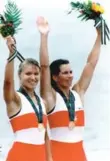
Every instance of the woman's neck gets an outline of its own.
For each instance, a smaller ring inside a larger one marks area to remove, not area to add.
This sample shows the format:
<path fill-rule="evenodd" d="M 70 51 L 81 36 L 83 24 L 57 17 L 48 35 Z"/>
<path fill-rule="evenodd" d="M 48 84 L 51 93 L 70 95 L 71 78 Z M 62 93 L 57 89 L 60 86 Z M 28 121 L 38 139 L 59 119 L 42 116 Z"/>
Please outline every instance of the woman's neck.
<path fill-rule="evenodd" d="M 22 86 L 22 87 L 27 93 L 30 97 L 34 97 L 34 90 L 32 89 L 27 89 L 26 87 Z"/>
<path fill-rule="evenodd" d="M 70 88 L 66 88 L 59 86 L 58 87 L 64 94 L 68 99 L 69 97 Z"/>

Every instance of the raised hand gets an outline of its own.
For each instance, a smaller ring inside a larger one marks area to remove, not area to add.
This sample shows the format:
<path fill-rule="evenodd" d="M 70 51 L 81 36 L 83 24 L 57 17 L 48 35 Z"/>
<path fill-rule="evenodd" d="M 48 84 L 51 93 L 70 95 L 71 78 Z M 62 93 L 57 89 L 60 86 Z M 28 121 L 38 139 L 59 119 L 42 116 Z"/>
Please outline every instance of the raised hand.
<path fill-rule="evenodd" d="M 11 53 L 13 54 L 15 50 L 15 45 L 16 43 L 14 38 L 10 36 L 9 35 L 6 39 L 7 41 L 7 45 L 10 52 Z"/>
<path fill-rule="evenodd" d="M 40 33 L 45 35 L 48 34 L 49 30 L 49 25 L 47 21 L 47 20 L 44 19 L 44 17 L 38 17 L 37 20 L 37 26 Z"/>

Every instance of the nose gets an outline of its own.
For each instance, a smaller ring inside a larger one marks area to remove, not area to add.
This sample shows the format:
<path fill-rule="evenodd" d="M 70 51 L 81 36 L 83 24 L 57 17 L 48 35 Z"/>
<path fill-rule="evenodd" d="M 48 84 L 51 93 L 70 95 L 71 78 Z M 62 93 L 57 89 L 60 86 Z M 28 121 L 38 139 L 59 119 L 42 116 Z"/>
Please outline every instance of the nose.
<path fill-rule="evenodd" d="M 36 80 L 36 75 L 32 74 L 31 77 L 32 80 Z"/>
<path fill-rule="evenodd" d="M 69 72 L 68 74 L 69 78 L 72 78 L 73 77 L 73 73 Z"/>

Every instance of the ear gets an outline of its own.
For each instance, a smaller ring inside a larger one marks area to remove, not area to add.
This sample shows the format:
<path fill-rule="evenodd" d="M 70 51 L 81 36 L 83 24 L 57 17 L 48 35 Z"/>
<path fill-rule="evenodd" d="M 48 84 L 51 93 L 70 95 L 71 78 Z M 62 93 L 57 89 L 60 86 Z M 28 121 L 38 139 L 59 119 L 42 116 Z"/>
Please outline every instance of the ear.
<path fill-rule="evenodd" d="M 55 75 L 52 77 L 55 82 L 59 81 L 58 80 L 58 77 Z"/>

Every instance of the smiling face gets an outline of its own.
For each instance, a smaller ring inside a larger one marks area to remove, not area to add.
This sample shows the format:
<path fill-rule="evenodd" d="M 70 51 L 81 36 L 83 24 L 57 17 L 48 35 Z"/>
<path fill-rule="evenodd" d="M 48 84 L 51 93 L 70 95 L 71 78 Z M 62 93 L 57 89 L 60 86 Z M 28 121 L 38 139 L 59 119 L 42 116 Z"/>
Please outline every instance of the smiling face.
<path fill-rule="evenodd" d="M 73 74 L 70 64 L 64 64 L 60 66 L 60 71 L 58 75 L 57 76 L 53 76 L 53 78 L 59 87 L 66 88 L 70 88 L 72 84 L 73 76 Z"/>
<path fill-rule="evenodd" d="M 33 90 L 36 88 L 36 84 L 37 85 L 40 78 L 40 71 L 39 67 L 35 66 L 37 65 L 29 64 L 25 64 L 23 67 L 22 71 L 19 75 L 20 81 L 21 86 L 27 89 L 28 90 Z"/>

